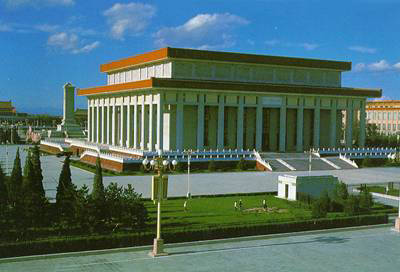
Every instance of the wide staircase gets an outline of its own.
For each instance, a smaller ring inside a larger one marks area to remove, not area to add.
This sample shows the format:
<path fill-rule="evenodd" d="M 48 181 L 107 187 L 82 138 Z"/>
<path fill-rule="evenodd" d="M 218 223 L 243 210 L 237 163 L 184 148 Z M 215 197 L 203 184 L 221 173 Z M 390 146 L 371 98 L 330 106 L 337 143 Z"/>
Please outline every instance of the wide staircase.
<path fill-rule="evenodd" d="M 272 171 L 277 172 L 300 171 L 306 171 L 310 170 L 310 155 L 305 153 L 259 153 L 262 160 L 270 165 L 272 169 Z M 343 160 L 338 157 L 331 157 L 321 158 L 313 154 L 311 156 L 311 171 L 322 170 L 332 170 L 351 169 L 355 169 L 356 167 Z"/>

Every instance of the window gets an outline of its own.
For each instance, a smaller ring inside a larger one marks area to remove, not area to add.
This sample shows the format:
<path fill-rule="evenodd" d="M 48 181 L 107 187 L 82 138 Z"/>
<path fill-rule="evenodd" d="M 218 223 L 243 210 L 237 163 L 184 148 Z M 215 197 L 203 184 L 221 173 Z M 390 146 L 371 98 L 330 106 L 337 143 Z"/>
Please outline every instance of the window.
<path fill-rule="evenodd" d="M 378 112 L 378 120 L 381 120 L 381 117 L 382 113 L 380 112 Z"/>
<path fill-rule="evenodd" d="M 388 124 L 387 130 L 388 129 L 390 132 L 391 128 L 391 124 Z"/>
<path fill-rule="evenodd" d="M 391 112 L 388 112 L 388 120 L 391 120 Z"/>
<path fill-rule="evenodd" d="M 397 129 L 397 125 L 395 124 L 393 124 L 393 131 L 396 131 Z"/>
<path fill-rule="evenodd" d="M 382 130 L 386 130 L 386 124 L 382 124 Z"/>
<path fill-rule="evenodd" d="M 386 112 L 383 112 L 383 118 L 381 119 L 386 120 L 387 116 L 386 117 Z"/>
<path fill-rule="evenodd" d="M 397 112 L 393 112 L 393 120 L 397 120 Z"/>

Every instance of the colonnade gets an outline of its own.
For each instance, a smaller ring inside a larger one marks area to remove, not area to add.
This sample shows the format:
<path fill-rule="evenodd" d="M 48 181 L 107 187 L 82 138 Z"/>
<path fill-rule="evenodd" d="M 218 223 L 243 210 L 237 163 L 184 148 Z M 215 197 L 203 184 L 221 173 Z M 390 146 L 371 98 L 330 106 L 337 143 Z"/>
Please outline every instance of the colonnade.
<path fill-rule="evenodd" d="M 338 147 L 342 120 L 341 112 L 345 111 L 346 121 L 344 136 L 346 147 L 351 147 L 353 143 L 353 130 L 354 110 L 360 110 L 360 131 L 358 141 L 360 147 L 364 146 L 365 140 L 365 100 L 361 100 L 357 108 L 353 107 L 353 99 L 347 99 L 346 107 L 338 106 L 337 99 L 331 99 L 329 107 L 321 106 L 321 98 L 316 97 L 313 106 L 305 105 L 305 97 L 299 97 L 295 106 L 287 103 L 287 98 L 282 96 L 279 104 L 265 104 L 259 96 L 254 104 L 246 104 L 246 95 L 238 95 L 236 103 L 226 103 L 225 95 L 218 95 L 218 99 L 209 104 L 206 99 L 206 94 L 198 94 L 195 102 L 188 103 L 184 99 L 185 95 L 177 93 L 175 101 L 166 100 L 162 93 L 156 94 L 146 94 L 121 97 L 88 98 L 88 140 L 97 143 L 147 150 L 164 149 L 168 150 L 201 149 L 207 148 L 218 149 L 230 148 L 235 149 L 253 149 L 267 151 L 295 151 L 300 152 L 309 147 Z M 265 120 L 269 113 L 271 117 Z"/>

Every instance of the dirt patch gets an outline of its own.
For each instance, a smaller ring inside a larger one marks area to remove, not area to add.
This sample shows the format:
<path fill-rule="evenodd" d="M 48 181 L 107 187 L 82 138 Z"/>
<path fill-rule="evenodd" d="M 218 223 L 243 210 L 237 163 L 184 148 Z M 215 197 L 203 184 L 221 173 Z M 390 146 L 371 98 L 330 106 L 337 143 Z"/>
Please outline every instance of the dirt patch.
<path fill-rule="evenodd" d="M 287 212 L 287 209 L 280 209 L 276 207 L 273 207 L 269 208 L 254 208 L 244 209 L 243 212 L 254 213 L 282 213 Z"/>

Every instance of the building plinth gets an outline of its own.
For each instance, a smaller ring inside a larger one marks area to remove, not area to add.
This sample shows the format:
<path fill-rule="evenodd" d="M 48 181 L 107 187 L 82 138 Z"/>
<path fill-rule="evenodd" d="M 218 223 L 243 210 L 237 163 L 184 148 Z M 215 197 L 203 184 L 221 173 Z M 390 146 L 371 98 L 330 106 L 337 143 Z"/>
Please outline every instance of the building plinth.
<path fill-rule="evenodd" d="M 154 239 L 153 248 L 154 249 L 150 252 L 149 253 L 150 256 L 153 257 L 167 256 L 169 254 L 166 252 L 164 252 L 164 244 L 163 239 L 156 239 L 158 238 Z"/>
<path fill-rule="evenodd" d="M 400 232 L 400 217 L 397 217 L 395 223 L 395 230 L 399 232 Z"/>

